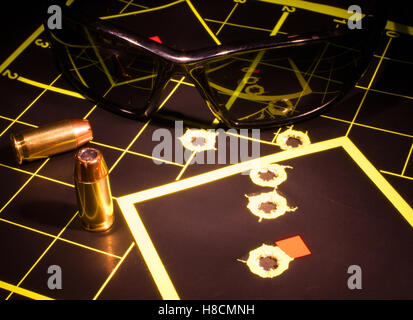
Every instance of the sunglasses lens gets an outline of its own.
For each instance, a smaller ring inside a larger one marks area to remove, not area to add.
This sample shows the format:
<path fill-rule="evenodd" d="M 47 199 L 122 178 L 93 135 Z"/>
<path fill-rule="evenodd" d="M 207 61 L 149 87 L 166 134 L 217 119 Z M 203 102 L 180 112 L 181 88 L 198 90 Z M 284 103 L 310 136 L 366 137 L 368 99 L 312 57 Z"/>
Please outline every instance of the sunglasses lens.
<path fill-rule="evenodd" d="M 206 70 L 206 75 L 211 91 L 224 115 L 233 121 L 240 123 L 269 122 L 282 124 L 290 121 L 294 118 L 312 113 L 333 99 L 342 94 L 348 85 L 353 85 L 367 65 L 362 49 L 364 44 L 363 39 L 351 37 L 343 37 L 328 41 L 321 41 L 280 48 L 262 50 L 235 55 L 210 62 Z"/>
<path fill-rule="evenodd" d="M 58 50 L 57 56 L 64 73 L 73 85 L 87 96 L 94 100 L 99 100 L 103 97 L 105 102 L 127 112 L 143 112 L 152 94 L 158 71 L 158 64 L 156 59 L 139 49 L 134 49 L 122 40 L 116 39 L 109 34 L 100 33 L 81 24 L 76 23 L 68 19 L 63 19 L 64 28 L 51 31 L 52 46 Z"/>

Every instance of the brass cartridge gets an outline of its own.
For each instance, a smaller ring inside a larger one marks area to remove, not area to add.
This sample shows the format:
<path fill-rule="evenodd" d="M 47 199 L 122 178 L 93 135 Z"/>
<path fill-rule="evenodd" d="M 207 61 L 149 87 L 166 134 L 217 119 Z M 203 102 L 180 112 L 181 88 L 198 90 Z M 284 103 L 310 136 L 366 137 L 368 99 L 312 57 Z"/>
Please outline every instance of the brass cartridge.
<path fill-rule="evenodd" d="M 84 228 L 89 231 L 104 231 L 109 229 L 113 224 L 114 220 L 113 203 L 108 174 L 108 169 L 104 159 L 100 151 L 94 148 L 87 147 L 78 151 L 75 157 L 74 172 L 74 176 L 80 220 Z"/>
<path fill-rule="evenodd" d="M 48 157 L 52 155 L 75 149 L 93 139 L 93 135 L 89 121 L 87 120 L 73 119 L 75 120 L 65 120 L 45 125 L 35 129 L 29 129 L 16 134 L 10 134 L 11 145 L 14 151 L 18 163 L 20 164 L 24 161 L 31 161 Z"/>

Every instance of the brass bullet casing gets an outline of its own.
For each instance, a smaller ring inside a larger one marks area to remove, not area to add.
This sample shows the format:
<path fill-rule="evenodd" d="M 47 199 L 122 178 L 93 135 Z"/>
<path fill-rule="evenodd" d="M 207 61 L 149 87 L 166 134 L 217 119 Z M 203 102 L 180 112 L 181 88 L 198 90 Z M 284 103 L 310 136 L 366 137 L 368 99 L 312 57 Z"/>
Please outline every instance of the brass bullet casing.
<path fill-rule="evenodd" d="M 65 120 L 45 125 L 35 129 L 31 129 L 15 134 L 10 134 L 11 145 L 14 151 L 18 163 L 20 164 L 24 161 L 31 161 L 43 158 L 60 153 L 75 149 L 93 139 L 93 135 L 89 121 L 87 120 L 73 119 L 75 120 Z"/>
<path fill-rule="evenodd" d="M 80 220 L 84 228 L 89 231 L 103 231 L 107 230 L 113 225 L 114 219 L 113 204 L 108 174 L 108 169 L 104 159 L 100 151 L 94 148 L 86 147 L 78 151 L 75 157 L 74 172 L 74 178 L 78 203 Z"/>

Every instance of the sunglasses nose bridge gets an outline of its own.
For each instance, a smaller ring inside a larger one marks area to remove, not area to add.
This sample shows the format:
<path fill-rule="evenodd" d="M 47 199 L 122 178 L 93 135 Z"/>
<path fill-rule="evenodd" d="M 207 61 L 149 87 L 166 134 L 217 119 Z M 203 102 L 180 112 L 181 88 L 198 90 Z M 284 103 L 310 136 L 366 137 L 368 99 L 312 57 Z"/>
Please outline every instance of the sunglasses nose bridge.
<path fill-rule="evenodd" d="M 174 64 L 171 70 L 171 75 L 174 76 L 187 76 L 189 72 L 188 67 L 184 64 Z"/>

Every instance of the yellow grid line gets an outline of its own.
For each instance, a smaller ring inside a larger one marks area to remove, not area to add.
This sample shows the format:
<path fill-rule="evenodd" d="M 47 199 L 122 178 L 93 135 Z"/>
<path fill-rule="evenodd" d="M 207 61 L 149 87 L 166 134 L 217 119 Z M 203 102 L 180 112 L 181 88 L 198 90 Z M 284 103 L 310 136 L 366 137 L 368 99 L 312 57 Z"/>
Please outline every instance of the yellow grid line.
<path fill-rule="evenodd" d="M 23 225 L 6 219 L 0 218 L 0 221 L 5 223 L 10 224 L 14 226 L 28 230 L 39 234 L 47 236 L 53 238 L 55 238 L 55 235 L 50 234 L 43 231 L 39 230 Z"/>
<path fill-rule="evenodd" d="M 81 247 L 88 250 L 99 253 L 105 255 L 110 256 L 114 258 L 120 259 L 121 257 L 115 254 L 110 253 L 93 247 L 83 244 L 77 242 L 64 238 L 59 238 L 59 240 L 76 246 Z M 114 198 L 115 200 L 117 199 L 115 198 Z"/>
<path fill-rule="evenodd" d="M 13 119 L 8 117 L 2 116 L 0 114 L 0 118 L 6 120 L 11 121 L 11 122 L 15 121 L 15 123 L 17 123 L 28 126 L 35 128 L 38 128 L 38 126 L 31 124 L 18 120 Z"/>
<path fill-rule="evenodd" d="M 327 43 L 324 47 L 322 52 L 321 52 L 320 56 L 317 61 L 310 75 L 307 80 L 302 80 L 305 82 L 305 86 L 304 86 L 296 103 L 295 102 L 295 107 L 298 105 L 304 94 L 304 93 L 308 92 L 307 90 L 309 89 L 311 93 L 311 89 L 309 85 L 309 84 L 314 75 L 314 74 L 316 71 L 329 46 L 329 43 Z M 291 62 L 289 63 L 292 63 L 292 59 Z"/>
<path fill-rule="evenodd" d="M 44 89 L 26 108 L 13 120 L 11 124 L 4 129 L 0 134 L 0 138 L 5 132 L 7 132 L 8 129 L 29 110 L 43 95 L 43 94 L 47 92 L 48 89 Z M 57 81 L 61 76 L 61 74 L 55 78 L 50 84 L 51 85 Z"/>
<path fill-rule="evenodd" d="M 132 4 L 134 0 L 130 0 L 130 1 L 126 3 L 126 4 L 119 13 L 120 14 L 124 12 L 131 4 L 131 2 Z"/>
<path fill-rule="evenodd" d="M 251 26 L 243 25 L 232 23 L 227 22 L 226 25 L 243 28 L 267 32 L 271 32 L 273 30 L 269 29 L 256 27 Z M 223 23 L 223 21 L 211 19 L 207 19 L 207 18 L 203 20 L 214 23 L 221 24 Z M 280 34 L 287 34 L 287 33 L 279 31 Z"/>
<path fill-rule="evenodd" d="M 148 12 L 159 10 L 184 2 L 186 0 L 178 0 L 171 3 L 168 3 L 168 4 L 156 7 L 144 9 L 143 10 L 135 11 L 119 14 L 107 16 L 103 16 L 99 18 L 102 20 L 106 20 L 110 19 L 119 18 L 127 16 L 139 14 L 143 13 Z"/>
<path fill-rule="evenodd" d="M 143 126 L 136 136 L 135 136 L 129 144 L 109 170 L 109 175 L 132 146 L 140 136 L 152 120 L 148 120 Z M 159 111 L 169 99 L 178 88 L 183 80 L 186 78 L 182 76 L 181 80 L 175 86 L 163 101 L 157 109 L 156 111 Z"/>
<path fill-rule="evenodd" d="M 97 108 L 98 104 L 95 104 L 83 118 L 83 120 L 86 120 L 95 109 Z M 112 90 L 113 86 L 110 86 L 108 90 L 104 93 L 102 97 L 106 97 L 107 94 Z"/>
<path fill-rule="evenodd" d="M 363 105 L 369 91 L 375 79 L 377 73 L 382 63 L 383 59 L 384 55 L 385 56 L 393 38 L 389 38 L 388 42 L 386 46 L 378 64 L 372 76 L 367 88 L 366 87 L 365 92 L 360 103 L 356 112 L 352 120 L 346 133 L 346 136 L 348 136 L 357 118 L 362 106 Z"/>
<path fill-rule="evenodd" d="M 141 5 L 133 3 L 133 0 L 130 4 L 130 5 L 146 9 L 148 9 L 148 7 Z M 119 2 L 128 3 L 128 1 L 122 0 L 118 0 Z"/>
<path fill-rule="evenodd" d="M 239 3 L 236 3 L 224 21 L 221 25 L 218 30 L 215 34 L 217 36 L 221 31 L 225 25 L 226 24 L 233 13 L 238 6 Z"/>
<path fill-rule="evenodd" d="M 390 175 L 395 176 L 397 177 L 406 179 L 411 180 L 413 181 L 413 177 L 411 177 L 395 173 L 389 172 L 384 170 L 380 170 L 380 172 Z"/>
<path fill-rule="evenodd" d="M 155 74 L 151 74 L 151 75 L 144 76 L 137 78 L 121 82 L 116 83 L 113 85 L 114 87 L 121 86 L 127 84 L 129 84 L 140 81 L 154 78 L 158 75 Z"/>
<path fill-rule="evenodd" d="M 221 43 L 220 41 L 205 22 L 204 20 L 193 5 L 190 0 L 185 0 L 186 4 L 187 3 L 191 10 L 197 18 L 198 20 L 207 32 L 215 42 L 217 45 L 221 45 Z"/>
<path fill-rule="evenodd" d="M 111 167 L 109 170 L 109 175 L 125 155 L 130 148 L 140 136 L 146 128 L 150 122 L 151 121 L 149 121 L 144 124 L 144 125 L 140 130 L 138 133 L 132 140 L 126 148 L 122 153 Z"/>
<path fill-rule="evenodd" d="M 270 36 L 275 36 L 277 34 L 287 18 L 290 12 L 286 11 L 284 12 L 283 12 L 280 18 L 274 27 L 270 34 Z"/>
<path fill-rule="evenodd" d="M 388 61 L 400 63 L 407 64 L 413 64 L 413 62 L 411 61 L 402 60 L 388 57 L 383 57 L 384 60 L 388 60 Z M 382 57 L 376 54 L 372 55 L 376 58 L 380 58 Z"/>
<path fill-rule="evenodd" d="M 19 189 L 3 206 L 0 210 L 0 213 L 4 212 L 3 211 L 12 201 L 26 186 L 35 176 L 47 163 L 50 159 L 51 158 L 47 158 L 39 167 L 34 173 L 30 174 L 31 175 L 29 178 Z"/>
<path fill-rule="evenodd" d="M 186 170 L 187 168 L 190 164 L 197 152 L 195 151 L 193 151 L 191 155 L 180 172 L 179 173 L 175 180 L 180 180 L 181 177 Z"/>
<path fill-rule="evenodd" d="M 413 135 L 406 134 L 398 132 L 385 129 L 368 125 L 363 124 L 354 122 L 353 125 L 367 128 L 392 134 L 413 138 Z M 332 120 L 349 124 L 352 122 L 350 121 L 333 117 L 324 115 L 321 115 L 321 117 Z"/>
<path fill-rule="evenodd" d="M 88 112 L 83 118 L 83 120 L 86 120 L 90 115 L 97 107 L 97 104 L 95 104 Z"/>
<path fill-rule="evenodd" d="M 0 162 L 0 166 L 6 168 L 19 172 L 24 173 L 30 175 L 34 175 L 34 177 L 40 178 L 63 185 L 73 188 L 74 188 L 74 185 L 72 184 L 67 183 L 53 178 L 49 178 L 49 177 L 37 174 L 33 174 L 32 172 L 28 171 L 18 168 L 14 167 L 1 163 Z"/>
<path fill-rule="evenodd" d="M 274 146 L 279 146 L 272 141 L 271 142 L 269 141 L 253 138 L 244 135 L 238 134 L 232 132 L 226 131 L 224 134 L 240 138 L 241 139 L 249 140 L 250 141 L 257 142 L 262 144 L 266 144 Z M 282 129 L 280 128 L 277 130 L 279 131 Z"/>
<path fill-rule="evenodd" d="M 299 70 L 297 66 L 289 68 L 289 67 L 282 66 L 274 64 L 267 63 L 265 62 L 261 62 L 262 65 L 267 66 L 268 66 L 283 70 L 291 71 L 301 75 L 302 76 L 309 76 L 312 74 L 305 71 L 303 71 Z M 330 80 L 330 82 L 339 83 L 337 84 L 342 84 L 342 82 L 333 79 L 329 79 L 325 77 L 318 75 L 313 74 L 312 77 L 325 80 Z M 252 60 L 238 57 L 234 57 L 234 59 L 242 61 L 252 62 Z M 293 60 L 289 59 L 290 62 L 293 62 Z"/>
<path fill-rule="evenodd" d="M 384 94 L 393 96 L 400 97 L 408 99 L 413 100 L 413 97 L 411 96 L 404 95 L 396 93 L 385 91 L 379 90 L 372 88 L 369 89 L 366 87 L 358 85 L 354 86 L 359 89 L 368 90 L 372 92 L 375 92 Z"/>
<path fill-rule="evenodd" d="M 322 106 L 324 103 L 325 99 L 327 95 L 331 80 L 332 80 L 331 77 L 333 69 L 333 62 L 330 68 L 329 75 L 326 87 L 323 94 L 323 98 L 321 102 Z"/>
<path fill-rule="evenodd" d="M 402 175 L 403 177 L 405 172 L 409 161 L 413 150 L 413 142 L 412 144 L 406 160 L 403 168 L 402 171 L 401 175 Z"/>
<path fill-rule="evenodd" d="M 81 99 L 85 99 L 85 97 L 78 93 L 73 91 L 56 87 L 49 85 L 36 81 L 20 76 L 16 79 L 16 80 L 30 85 L 51 91 L 69 96 L 70 96 Z M 59 77 L 61 76 L 60 74 Z"/>
<path fill-rule="evenodd" d="M 111 86 L 113 87 L 115 83 L 102 57 L 101 56 L 99 51 L 98 48 L 94 42 L 92 37 L 90 34 L 89 30 L 85 27 L 83 27 L 84 31 L 87 36 L 88 40 L 91 45 L 94 52 L 102 68 L 104 73 L 106 76 Z"/>
<path fill-rule="evenodd" d="M 413 228 L 413 210 L 410 206 L 381 174 L 352 142 L 350 139 L 344 139 L 343 147 L 347 153 L 348 153 L 361 169 L 377 187 L 386 197 Z"/>
<path fill-rule="evenodd" d="M 341 18 L 348 19 L 354 14 L 346 10 L 348 9 L 344 9 L 332 6 L 308 1 L 300 0 L 260 0 L 258 1 L 274 4 L 290 6 L 301 9 L 318 13 L 331 16 Z M 360 16 L 365 17 L 364 13 Z"/>
<path fill-rule="evenodd" d="M 123 262 L 128 255 L 130 251 L 131 251 L 135 244 L 133 241 L 132 243 L 126 251 L 120 260 L 100 288 L 93 298 L 93 300 L 97 300 L 101 293 L 107 285 L 112 278 Z"/>
<path fill-rule="evenodd" d="M 193 87 L 194 87 L 196 86 L 192 83 L 187 82 L 174 79 L 170 79 L 170 81 L 178 83 L 179 82 L 182 84 Z"/>
<path fill-rule="evenodd" d="M 275 142 L 282 128 L 281 127 L 279 128 L 278 129 L 276 133 L 274 133 L 274 136 L 271 142 L 272 143 L 276 144 L 275 143 Z"/>
<path fill-rule="evenodd" d="M 74 70 L 77 75 L 78 78 L 85 87 L 89 88 L 89 87 L 81 75 L 79 71 L 79 69 L 76 65 L 74 60 L 67 46 L 65 46 L 65 50 L 71 64 L 73 68 L 72 67 L 71 71 Z M 85 50 L 82 50 L 82 54 L 83 52 Z"/>
<path fill-rule="evenodd" d="M 37 265 L 44 256 L 50 249 L 53 245 L 58 239 L 62 233 L 66 230 L 67 227 L 77 215 L 78 211 L 77 211 L 65 226 L 54 239 L 49 245 L 43 252 L 40 256 L 32 266 L 21 279 L 16 286 L 17 287 L 21 286 L 20 285 L 27 277 L 31 272 Z M 7 300 L 13 295 L 14 291 L 11 291 L 11 292 L 7 297 L 5 300 Z"/>
<path fill-rule="evenodd" d="M 95 248 L 64 238 L 60 237 L 59 240 L 76 246 L 81 247 L 85 249 L 99 253 L 119 259 L 121 259 L 121 257 L 117 255 L 108 252 Z M 5 219 L 1 218 L 0 217 L 0 221 L 13 225 L 17 227 L 49 237 L 54 238 L 52 239 L 56 238 L 56 235 L 50 234 L 46 232 L 30 227 Z"/>
<path fill-rule="evenodd" d="M 391 21 L 387 21 L 387 23 L 385 29 L 390 31 L 394 31 L 407 34 L 409 35 L 413 35 L 413 26 L 410 26 L 401 24 Z M 243 28 L 256 30 L 261 31 L 271 32 L 271 29 L 269 29 L 258 27 L 244 25 L 232 23 L 227 23 L 227 25 Z M 203 19 L 209 22 L 222 24 L 224 22 L 223 21 L 207 18 Z M 413 64 L 413 62 L 411 62 L 400 60 L 389 58 L 385 58 L 386 60 L 390 60 L 404 63 Z M 287 34 L 289 33 L 279 31 L 278 33 L 283 34 Z M 274 1 L 274 2 L 273 4 L 280 4 L 279 1 Z M 317 13 L 321 13 L 316 10 L 309 10 Z M 261 0 L 261 1 L 266 2 L 273 2 L 273 1 L 265 1 Z M 330 14 L 330 15 L 335 16 L 334 14 Z M 298 6 L 294 6 L 297 7 L 298 9 Z M 311 5 L 311 3 L 308 4 Z M 287 4 L 290 5 L 292 4 Z"/>
<path fill-rule="evenodd" d="M 44 31 L 44 27 L 45 26 L 41 25 L 11 54 L 0 66 L 0 75 L 20 54 Z"/>
<path fill-rule="evenodd" d="M 179 163 L 174 162 L 144 154 L 137 152 L 129 150 L 127 150 L 113 146 L 91 140 L 89 143 L 97 145 L 111 149 L 123 152 L 126 151 L 127 155 L 128 154 L 134 155 L 154 160 L 181 167 L 185 166 L 184 165 Z"/>
<path fill-rule="evenodd" d="M 11 291 L 22 296 L 35 300 L 55 300 L 51 298 L 34 292 L 8 283 L 1 281 L 0 282 L 0 288 L 4 289 L 8 291 Z"/>

